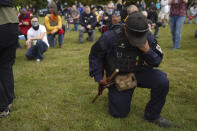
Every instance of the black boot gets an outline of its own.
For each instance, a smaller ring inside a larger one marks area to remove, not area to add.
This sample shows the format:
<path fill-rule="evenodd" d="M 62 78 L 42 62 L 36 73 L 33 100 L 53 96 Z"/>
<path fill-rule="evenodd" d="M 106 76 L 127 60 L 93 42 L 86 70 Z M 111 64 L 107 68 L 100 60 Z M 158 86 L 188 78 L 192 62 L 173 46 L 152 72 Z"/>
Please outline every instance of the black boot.
<path fill-rule="evenodd" d="M 168 128 L 172 125 L 172 122 L 171 122 L 160 116 L 160 117 L 154 120 L 150 120 L 146 118 L 143 118 L 149 122 L 155 123 L 156 124 L 161 127 Z"/>

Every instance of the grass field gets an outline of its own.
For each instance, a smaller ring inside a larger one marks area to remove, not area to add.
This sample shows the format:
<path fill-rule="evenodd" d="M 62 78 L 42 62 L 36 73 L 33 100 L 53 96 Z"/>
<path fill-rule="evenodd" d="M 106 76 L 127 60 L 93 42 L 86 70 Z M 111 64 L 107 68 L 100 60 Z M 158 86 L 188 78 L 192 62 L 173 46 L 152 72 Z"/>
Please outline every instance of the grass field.
<path fill-rule="evenodd" d="M 172 41 L 169 26 L 166 28 L 161 28 L 158 40 L 164 52 L 164 59 L 159 69 L 160 69 L 167 73 L 170 83 L 170 89 L 167 100 L 162 112 L 162 116 L 174 122 L 173 125 L 170 129 L 164 129 L 144 121 L 143 116 L 145 106 L 149 99 L 149 89 L 136 89 L 133 96 L 131 108 L 131 111 L 127 118 L 121 119 L 116 119 L 110 116 L 108 112 L 107 89 L 104 93 L 93 105 L 91 101 L 97 93 L 97 84 L 89 77 L 88 66 L 88 57 L 90 49 L 93 43 L 89 42 L 85 42 L 84 44 L 78 44 L 78 33 L 74 32 L 67 32 L 64 39 L 63 48 L 51 48 L 44 54 L 45 58 L 43 62 L 37 63 L 34 61 L 29 61 L 25 60 L 25 54 L 24 41 L 21 41 L 23 48 L 22 50 L 17 50 L 16 62 L 14 66 L 15 86 L 15 90 L 16 98 L 13 105 L 12 111 L 10 116 L 6 118 L 0 119 L 0 131 L 65 131 L 69 130 L 82 131 L 148 131 L 162 131 L 166 130 L 175 131 L 197 131 L 197 48 L 197 39 L 194 39 L 194 32 L 197 27 L 195 24 L 185 24 L 182 31 L 181 49 L 174 51 L 172 48 Z M 101 35 L 96 32 L 96 40 Z"/>

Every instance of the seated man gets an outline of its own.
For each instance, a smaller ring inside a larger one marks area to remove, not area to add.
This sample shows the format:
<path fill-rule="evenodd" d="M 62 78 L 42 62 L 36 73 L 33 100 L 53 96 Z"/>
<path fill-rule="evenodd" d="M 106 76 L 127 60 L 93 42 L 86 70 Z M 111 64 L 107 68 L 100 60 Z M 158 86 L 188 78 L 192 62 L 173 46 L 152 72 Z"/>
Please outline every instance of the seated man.
<path fill-rule="evenodd" d="M 74 29 L 72 30 L 77 31 L 78 30 L 78 26 L 80 13 L 77 8 L 76 5 L 73 5 L 71 11 L 70 15 L 71 14 L 72 21 L 73 19 Z"/>
<path fill-rule="evenodd" d="M 190 14 L 188 19 L 188 23 L 190 23 L 191 24 L 194 17 L 195 21 L 195 24 L 197 24 L 197 2 L 194 2 L 194 7 L 193 5 L 190 9 Z"/>
<path fill-rule="evenodd" d="M 80 21 L 81 27 L 79 31 L 79 42 L 82 43 L 83 43 L 83 35 L 84 33 L 88 33 L 88 37 L 87 40 L 90 41 L 94 41 L 94 28 L 96 27 L 97 23 L 96 17 L 94 13 L 92 13 L 89 6 L 86 6 L 85 8 L 85 12 L 82 13 L 80 17 Z"/>
<path fill-rule="evenodd" d="M 152 25 L 153 26 L 155 30 L 154 35 L 157 39 L 158 35 L 158 34 L 160 26 L 162 26 L 162 23 L 160 22 L 158 22 L 158 16 L 156 7 L 153 7 L 153 9 L 152 7 L 148 13 L 148 16 L 147 17 L 150 21 L 151 19 Z"/>
<path fill-rule="evenodd" d="M 19 21 L 19 26 L 18 24 L 19 30 L 21 33 L 21 34 L 25 36 L 26 39 L 27 37 L 27 32 L 31 27 L 31 22 L 30 24 L 31 18 L 30 20 L 31 14 L 31 13 L 24 8 L 20 10 L 20 13 L 18 17 Z"/>
<path fill-rule="evenodd" d="M 54 47 L 56 44 L 55 39 L 55 37 L 58 33 L 58 40 L 60 49 L 61 48 L 63 43 L 64 31 L 62 24 L 62 20 L 60 15 L 58 15 L 58 11 L 56 5 L 52 4 L 50 4 L 49 7 L 50 14 L 44 17 L 46 18 L 44 20 L 47 31 L 49 43 L 50 45 L 50 47 Z"/>
<path fill-rule="evenodd" d="M 37 16 L 33 16 L 31 20 L 32 27 L 28 30 L 27 37 L 26 45 L 28 50 L 26 54 L 27 59 L 38 59 L 35 61 L 40 62 L 42 59 L 43 61 L 43 53 L 47 50 L 49 46 L 46 33 L 46 29 L 45 26 L 39 24 L 38 19 L 38 17 Z"/>

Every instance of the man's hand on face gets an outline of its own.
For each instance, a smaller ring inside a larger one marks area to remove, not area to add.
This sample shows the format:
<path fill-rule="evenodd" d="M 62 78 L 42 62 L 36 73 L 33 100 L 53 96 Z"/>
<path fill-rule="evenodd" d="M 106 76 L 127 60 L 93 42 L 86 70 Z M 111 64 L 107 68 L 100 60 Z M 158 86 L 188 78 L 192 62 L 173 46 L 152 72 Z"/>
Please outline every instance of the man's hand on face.
<path fill-rule="evenodd" d="M 150 47 L 147 40 L 145 44 L 146 45 L 138 46 L 139 49 L 145 53 L 147 53 L 150 49 Z"/>

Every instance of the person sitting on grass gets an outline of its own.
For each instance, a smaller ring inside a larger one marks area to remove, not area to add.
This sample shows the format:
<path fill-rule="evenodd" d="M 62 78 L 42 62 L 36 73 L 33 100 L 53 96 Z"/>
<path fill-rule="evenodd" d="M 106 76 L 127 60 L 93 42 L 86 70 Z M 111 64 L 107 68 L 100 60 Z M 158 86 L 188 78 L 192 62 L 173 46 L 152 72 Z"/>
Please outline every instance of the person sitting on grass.
<path fill-rule="evenodd" d="M 31 28 L 31 24 L 30 20 L 31 22 L 30 16 L 31 18 L 31 11 L 30 13 L 27 9 L 23 8 L 19 10 L 21 11 L 20 12 L 18 16 L 19 23 L 18 26 L 19 30 L 18 34 L 20 35 L 24 35 L 26 40 L 27 40 L 27 31 Z M 19 41 L 17 43 L 17 48 L 21 49 L 22 48 Z"/>
<path fill-rule="evenodd" d="M 188 23 L 191 24 L 194 17 L 195 21 L 195 24 L 197 24 L 197 2 L 194 2 L 194 7 L 193 5 L 190 9 L 190 14 L 188 19 Z"/>
<path fill-rule="evenodd" d="M 47 50 L 49 46 L 46 33 L 46 29 L 44 25 L 40 25 L 38 21 L 38 17 L 37 16 L 33 16 L 31 20 L 32 27 L 28 30 L 27 35 L 27 39 L 26 44 L 28 51 L 27 49 L 26 55 L 27 59 L 36 59 L 37 62 L 41 62 L 39 61 L 43 60 L 43 53 Z"/>
<path fill-rule="evenodd" d="M 84 33 L 88 33 L 88 37 L 87 40 L 90 41 L 94 41 L 94 38 L 95 28 L 97 24 L 97 22 L 95 14 L 92 12 L 91 11 L 89 6 L 86 6 L 85 8 L 85 12 L 81 14 L 80 19 L 81 28 L 79 30 L 79 43 L 83 43 L 83 37 Z"/>
<path fill-rule="evenodd" d="M 31 27 L 31 22 L 30 24 L 31 18 L 30 20 L 31 14 L 31 13 L 24 8 L 20 10 L 20 13 L 18 17 L 19 21 L 19 26 L 18 24 L 19 30 L 21 33 L 21 34 L 25 36 L 26 39 L 27 37 L 27 32 Z"/>
<path fill-rule="evenodd" d="M 162 23 L 160 22 L 158 22 L 158 16 L 156 7 L 152 7 L 154 8 L 150 8 L 150 12 L 149 10 L 147 18 L 152 21 L 152 25 L 153 25 L 155 30 L 154 35 L 157 39 L 159 31 L 160 26 L 162 26 Z"/>
<path fill-rule="evenodd" d="M 74 26 L 73 31 L 77 31 L 78 30 L 78 26 L 79 22 L 80 13 L 77 8 L 76 5 L 73 5 L 71 11 L 71 17 L 73 21 Z"/>
<path fill-rule="evenodd" d="M 49 12 L 51 13 L 46 16 L 45 17 L 44 21 L 46 28 L 48 36 L 48 40 L 49 40 L 50 47 L 54 47 L 56 44 L 55 37 L 58 33 L 58 37 L 59 47 L 61 48 L 63 43 L 64 31 L 62 23 L 62 20 L 60 15 L 58 15 L 58 11 L 56 5 L 54 4 L 50 4 L 49 7 Z"/>

